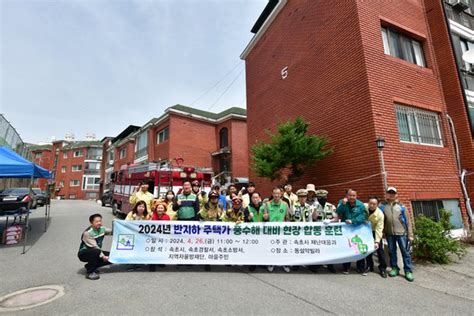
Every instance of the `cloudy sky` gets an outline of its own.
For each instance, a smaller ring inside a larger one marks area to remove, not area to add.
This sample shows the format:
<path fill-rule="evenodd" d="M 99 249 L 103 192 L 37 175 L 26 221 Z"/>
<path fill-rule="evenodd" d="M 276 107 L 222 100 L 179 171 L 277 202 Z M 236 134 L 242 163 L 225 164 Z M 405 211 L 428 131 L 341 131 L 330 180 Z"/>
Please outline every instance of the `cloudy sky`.
<path fill-rule="evenodd" d="M 116 135 L 130 124 L 141 125 L 151 118 L 161 115 L 164 109 L 178 103 L 212 111 L 220 111 L 232 106 L 245 107 L 244 63 L 238 57 L 252 37 L 250 30 L 268 0 L 14 0 L 0 0 L 0 110 L 27 142 L 49 141 L 52 136 L 63 138 L 66 133 L 74 133 L 77 139 L 84 139 L 87 133 L 95 133 L 97 138 Z"/>

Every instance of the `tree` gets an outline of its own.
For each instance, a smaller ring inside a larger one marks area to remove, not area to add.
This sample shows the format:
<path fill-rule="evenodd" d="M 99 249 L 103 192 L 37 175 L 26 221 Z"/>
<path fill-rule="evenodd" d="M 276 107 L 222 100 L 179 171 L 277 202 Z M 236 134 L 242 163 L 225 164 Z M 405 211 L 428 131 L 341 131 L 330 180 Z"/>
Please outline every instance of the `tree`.
<path fill-rule="evenodd" d="M 326 138 L 315 135 L 307 135 L 309 125 L 302 117 L 297 117 L 295 121 L 289 121 L 278 125 L 276 134 L 266 131 L 271 139 L 270 143 L 265 143 L 261 142 L 251 147 L 252 155 L 252 166 L 258 177 L 268 178 L 273 181 L 276 180 L 283 180 L 292 183 L 303 175 L 305 168 L 313 165 L 318 161 L 331 154 L 333 149 L 327 147 L 329 142 Z"/>

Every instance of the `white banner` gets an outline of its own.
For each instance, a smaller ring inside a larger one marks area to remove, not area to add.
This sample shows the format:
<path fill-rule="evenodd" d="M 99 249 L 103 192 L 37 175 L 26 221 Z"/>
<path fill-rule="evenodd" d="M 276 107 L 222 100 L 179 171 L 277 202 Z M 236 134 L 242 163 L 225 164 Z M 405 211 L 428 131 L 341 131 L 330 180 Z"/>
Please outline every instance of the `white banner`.
<path fill-rule="evenodd" d="M 318 223 L 246 223 L 238 224 L 218 222 L 160 221 L 114 221 L 114 230 L 110 261 L 114 263 L 155 264 L 201 264 L 224 265 L 228 264 L 243 265 L 305 265 L 352 262 L 363 258 L 374 251 L 374 241 L 370 224 L 356 226 L 339 223 L 326 224 Z"/>

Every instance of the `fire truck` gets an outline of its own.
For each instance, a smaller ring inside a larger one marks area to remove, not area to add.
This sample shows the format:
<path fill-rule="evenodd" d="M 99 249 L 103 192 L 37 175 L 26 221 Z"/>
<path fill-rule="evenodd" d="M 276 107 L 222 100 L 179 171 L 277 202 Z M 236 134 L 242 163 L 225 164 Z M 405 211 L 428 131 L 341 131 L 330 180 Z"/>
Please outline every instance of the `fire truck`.
<path fill-rule="evenodd" d="M 136 187 L 143 181 L 149 184 L 149 192 L 153 193 L 155 198 L 163 197 L 168 190 L 172 190 L 175 194 L 180 193 L 184 181 L 188 180 L 191 181 L 198 180 L 201 184 L 201 190 L 209 192 L 211 188 L 213 180 L 213 172 L 211 168 L 198 168 L 186 166 L 181 166 L 175 167 L 171 165 L 160 163 L 134 164 L 123 166 L 119 171 L 112 174 L 112 188 L 113 192 L 112 203 L 112 210 L 113 214 L 118 216 L 127 214 L 133 208 L 129 201 L 131 195 Z"/>

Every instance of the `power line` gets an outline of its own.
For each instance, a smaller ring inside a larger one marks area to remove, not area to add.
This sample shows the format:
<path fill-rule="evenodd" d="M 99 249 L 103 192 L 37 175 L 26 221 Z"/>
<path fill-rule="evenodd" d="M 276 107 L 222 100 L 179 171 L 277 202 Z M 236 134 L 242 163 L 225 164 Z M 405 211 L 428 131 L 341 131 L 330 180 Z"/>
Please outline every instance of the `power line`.
<path fill-rule="evenodd" d="M 208 93 L 218 85 L 234 71 L 241 63 L 240 59 L 233 67 L 230 71 L 229 71 L 220 79 L 213 85 L 209 88 L 202 94 L 189 105 L 191 106 L 195 104 L 195 103 Z"/>
<path fill-rule="evenodd" d="M 216 100 L 208 109 L 209 110 L 214 106 L 217 104 L 217 103 L 222 97 L 230 88 L 240 76 L 242 73 L 244 69 L 243 67 L 238 74 L 236 76 L 230 83 L 226 88 Z"/>

